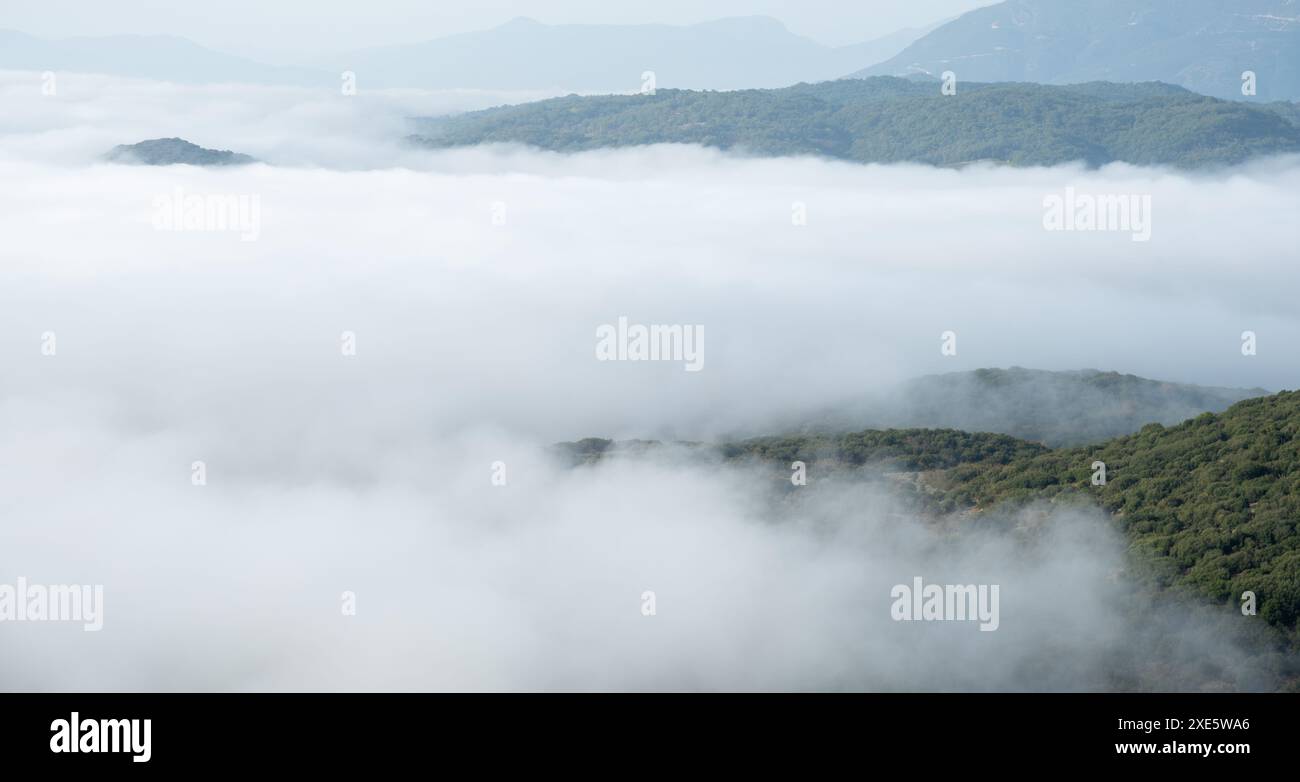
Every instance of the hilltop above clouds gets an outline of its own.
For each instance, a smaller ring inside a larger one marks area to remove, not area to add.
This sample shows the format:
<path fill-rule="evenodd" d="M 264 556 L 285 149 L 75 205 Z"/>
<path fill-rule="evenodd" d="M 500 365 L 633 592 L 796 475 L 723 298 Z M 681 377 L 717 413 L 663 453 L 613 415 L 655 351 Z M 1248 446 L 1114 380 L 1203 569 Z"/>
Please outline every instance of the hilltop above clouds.
<path fill-rule="evenodd" d="M 850 73 L 851 77 L 921 74 L 933 76 L 952 70 L 961 81 L 984 82 L 1004 81 L 1061 84 L 1095 81 L 1130 82 L 1163 81 L 1223 99 L 1272 101 L 1300 99 L 1300 4 L 1293 0 L 1009 0 L 969 12 L 931 31 L 888 60 Z M 1248 70 L 1256 75 L 1255 93 L 1243 95 L 1243 74 Z"/>

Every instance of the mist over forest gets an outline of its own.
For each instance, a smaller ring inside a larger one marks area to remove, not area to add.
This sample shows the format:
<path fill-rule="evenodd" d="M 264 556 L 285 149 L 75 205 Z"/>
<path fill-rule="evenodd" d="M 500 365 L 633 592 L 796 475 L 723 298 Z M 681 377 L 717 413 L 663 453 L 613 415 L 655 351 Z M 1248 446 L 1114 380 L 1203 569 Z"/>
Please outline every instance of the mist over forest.
<path fill-rule="evenodd" d="M 1151 24 L 1169 4 L 1143 1 L 1139 23 L 1097 24 L 1099 40 L 1165 48 L 1135 65 L 1046 71 L 1007 55 L 946 94 L 941 64 L 1004 44 L 998 15 L 1050 2 L 1024 0 L 843 45 L 823 44 L 762 21 L 600 29 L 526 21 L 457 38 L 355 48 L 357 63 L 339 68 L 332 53 L 272 63 L 166 41 L 68 40 L 5 32 L 0 73 L 0 349 L 0 583 L 97 584 L 105 589 L 102 631 L 58 622 L 0 623 L 0 691 L 213 691 L 380 690 L 1287 691 L 1300 687 L 1300 411 L 1296 403 L 1300 274 L 1300 112 L 1288 87 L 1237 99 L 1237 59 L 1190 75 L 1189 31 Z M 722 40 L 765 68 L 664 69 L 662 83 L 579 84 L 573 70 L 604 39 L 660 50 L 667 39 L 701 52 Z M 999 586 L 997 621 L 902 621 L 893 589 L 918 584 Z M 1216 4 L 1196 3 L 1215 41 L 1255 41 L 1284 64 L 1295 49 L 1295 21 L 1255 1 L 1256 16 L 1229 31 Z M 570 41 L 569 56 L 525 79 L 512 59 L 471 80 L 449 65 L 518 40 L 542 48 Z M 1014 24 L 1055 36 L 1063 23 L 1047 11 Z M 807 55 L 793 75 L 771 55 L 776 51 Z M 167 78 L 178 51 L 194 59 Z M 1232 89 L 1204 86 L 1223 71 Z"/>

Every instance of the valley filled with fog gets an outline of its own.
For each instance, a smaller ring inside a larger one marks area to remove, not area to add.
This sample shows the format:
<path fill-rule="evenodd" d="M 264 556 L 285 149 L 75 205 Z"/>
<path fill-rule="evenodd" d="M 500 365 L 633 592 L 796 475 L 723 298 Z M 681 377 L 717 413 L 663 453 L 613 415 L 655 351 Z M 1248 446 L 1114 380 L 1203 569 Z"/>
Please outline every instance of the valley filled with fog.
<path fill-rule="evenodd" d="M 662 456 L 568 469 L 551 458 L 551 444 L 588 437 L 705 441 L 762 433 L 924 375 L 997 367 L 1112 370 L 1165 381 L 1277 392 L 1298 385 L 1300 159 L 1280 156 L 1222 169 L 869 166 L 810 158 L 764 158 L 676 144 L 565 155 L 508 145 L 429 151 L 405 143 L 409 120 L 547 95 L 383 90 L 354 96 L 295 87 L 198 86 L 65 74 L 57 98 L 40 94 L 40 74 L 0 72 L 0 364 L 0 571 L 47 582 L 105 585 L 105 629 L 30 625 L 0 646 L 0 687 L 8 689 L 1272 689 L 1281 665 L 1226 617 L 1194 606 L 1162 611 L 1130 571 L 1123 540 L 1100 510 L 1051 508 L 1005 521 L 1015 534 L 961 532 L 909 516 L 886 485 L 831 482 L 797 502 L 772 504 L 749 469 Z M 915 576 L 1002 585 L 1002 622 L 997 634 L 966 625 L 901 625 L 890 620 L 888 588 Z M 1122 232 L 1047 231 L 1043 201 L 1069 192 L 1150 196 L 1149 239 Z M 619 321 L 699 326 L 702 364 L 596 360 L 597 329 Z M 172 136 L 265 161 L 231 168 L 125 166 L 100 159 L 114 145 Z M 244 230 L 159 230 L 159 205 L 190 196 L 257 199 Z M 341 593 L 356 593 L 356 616 L 340 617 Z M 657 613 L 642 615 L 643 591 L 656 592 Z M 1244 331 L 1258 335 L 1257 354 L 1242 355 Z M 207 485 L 192 482 L 194 462 L 204 463 Z M 945 331 L 955 335 L 955 356 L 941 352 Z"/>

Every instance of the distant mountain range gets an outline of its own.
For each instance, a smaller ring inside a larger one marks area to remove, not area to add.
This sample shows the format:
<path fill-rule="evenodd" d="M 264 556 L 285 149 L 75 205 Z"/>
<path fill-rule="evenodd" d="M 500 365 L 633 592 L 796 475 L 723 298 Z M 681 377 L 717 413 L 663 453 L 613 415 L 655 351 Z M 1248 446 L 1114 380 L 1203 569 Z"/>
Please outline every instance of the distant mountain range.
<path fill-rule="evenodd" d="M 77 37 L 55 40 L 42 39 L 12 30 L 0 30 L 0 69 L 42 71 L 95 73 L 193 84 L 214 83 L 262 83 L 333 86 L 338 84 L 338 75 L 304 68 L 274 66 L 214 51 L 181 37 L 160 35 L 120 35 L 96 37 Z"/>
<path fill-rule="evenodd" d="M 190 83 L 240 82 L 338 87 L 342 71 L 353 71 L 359 89 L 393 87 L 562 91 L 625 94 L 641 90 L 650 71 L 658 88 L 723 90 L 786 87 L 797 83 L 883 75 L 936 77 L 951 69 L 960 83 L 1009 82 L 1068 84 L 1102 81 L 1122 83 L 1160 81 L 1223 99 L 1270 101 L 1300 99 L 1300 0 L 1007 0 L 925 28 L 902 30 L 873 40 L 845 46 L 827 46 L 789 31 L 781 22 L 766 16 L 733 17 L 692 25 L 552 25 L 521 17 L 496 27 L 411 44 L 374 47 L 317 57 L 303 67 L 276 66 L 218 52 L 175 36 L 118 35 L 47 40 L 10 30 L 0 30 L 0 69 L 91 72 Z M 1242 72 L 1256 73 L 1256 96 L 1242 95 Z"/>
<path fill-rule="evenodd" d="M 894 55 L 933 27 L 903 30 L 863 43 L 832 48 L 793 33 L 773 18 L 757 16 L 721 19 L 694 25 L 548 25 L 523 17 L 487 30 L 448 36 L 414 44 L 376 47 L 315 58 L 307 67 L 276 66 L 217 52 L 180 37 L 125 35 L 47 40 L 10 30 L 0 30 L 0 69 L 101 73 L 185 83 L 256 83 L 322 86 L 337 90 L 342 72 L 354 72 L 358 88 L 448 88 L 632 93 L 642 88 L 644 72 L 653 71 L 658 87 L 725 89 L 786 86 L 802 81 L 828 80 Z"/>
<path fill-rule="evenodd" d="M 411 140 L 430 147 L 450 147 L 492 143 L 519 143 L 562 152 L 662 143 L 698 144 L 760 155 L 816 155 L 862 162 L 916 162 L 945 166 L 986 160 L 1018 165 L 1050 165 L 1080 160 L 1095 166 L 1117 161 L 1141 165 L 1198 166 L 1237 163 L 1259 155 L 1300 152 L 1300 130 L 1294 103 L 1252 105 L 1209 98 L 1172 85 L 1092 83 L 1066 86 L 964 83 L 955 95 L 941 95 L 938 82 L 884 77 L 796 85 L 784 89 L 707 92 L 658 89 L 654 95 L 572 96 L 422 121 Z"/>
<path fill-rule="evenodd" d="M 934 30 L 884 62 L 850 73 L 851 77 L 922 74 L 937 76 L 951 70 L 960 81 L 981 82 L 1006 81 L 1059 84 L 1095 81 L 1131 82 L 1162 81 L 1223 99 L 1248 99 L 1241 93 L 1243 71 L 1256 73 L 1256 100 L 1300 100 L 1300 4 L 1295 0 L 1009 0 L 964 14 Z"/>
<path fill-rule="evenodd" d="M 143 141 L 133 144 L 116 146 L 105 155 L 106 161 L 118 163 L 155 166 L 181 164 L 201 166 L 219 166 L 251 164 L 259 161 L 251 156 L 226 150 L 215 150 L 204 148 L 180 138 L 161 138 Z"/>
<path fill-rule="evenodd" d="M 417 44 L 366 49 L 316 61 L 314 65 L 333 71 L 355 71 L 359 85 L 439 88 L 556 89 L 580 92 L 632 93 L 642 89 L 643 74 L 653 71 L 655 86 L 667 88 L 730 89 L 788 86 L 799 82 L 834 79 L 853 69 L 891 57 L 929 29 L 905 30 L 874 40 L 849 46 L 829 47 L 791 32 L 771 17 L 753 16 L 721 19 L 694 25 L 548 25 L 524 17 L 488 30 L 449 36 Z"/>

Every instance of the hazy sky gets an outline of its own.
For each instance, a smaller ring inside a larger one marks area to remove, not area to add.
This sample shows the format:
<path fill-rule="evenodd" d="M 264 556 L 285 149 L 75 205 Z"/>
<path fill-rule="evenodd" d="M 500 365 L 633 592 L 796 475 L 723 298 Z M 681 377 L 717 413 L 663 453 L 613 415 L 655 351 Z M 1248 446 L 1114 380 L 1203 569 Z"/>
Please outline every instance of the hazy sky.
<path fill-rule="evenodd" d="M 729 16 L 768 15 L 780 19 L 792 30 L 829 44 L 854 43 L 911 26 L 922 26 L 993 2 L 989 0 L 867 0 L 852 3 L 841 0 L 711 0 L 707 4 L 688 0 L 659 0 L 653 3 L 603 0 L 481 0 L 451 3 L 422 0 L 375 0 L 362 4 L 332 0 L 285 0 L 271 4 L 260 0 L 229 0 L 219 3 L 178 3 L 173 0 L 122 0 L 112 3 L 95 3 L 84 0 L 49 0 L 39 4 L 8 4 L 0 14 L 0 28 L 11 28 L 46 37 L 139 33 L 181 35 L 212 47 L 269 60 L 364 46 L 415 41 L 494 26 L 517 16 L 528 16 L 547 23 L 655 23 L 688 24 Z"/>

